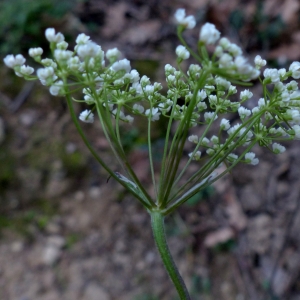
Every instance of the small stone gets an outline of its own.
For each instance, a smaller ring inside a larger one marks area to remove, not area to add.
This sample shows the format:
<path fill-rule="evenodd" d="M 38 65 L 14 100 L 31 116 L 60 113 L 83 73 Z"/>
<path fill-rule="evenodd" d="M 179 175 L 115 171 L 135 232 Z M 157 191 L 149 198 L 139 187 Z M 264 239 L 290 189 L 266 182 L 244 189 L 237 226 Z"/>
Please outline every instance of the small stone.
<path fill-rule="evenodd" d="M 11 248 L 12 252 L 17 253 L 21 252 L 23 250 L 24 246 L 22 242 L 20 241 L 16 241 L 12 243 Z"/>
<path fill-rule="evenodd" d="M 92 187 L 89 191 L 89 195 L 91 198 L 98 199 L 101 195 L 101 189 L 98 187 Z"/>
<path fill-rule="evenodd" d="M 60 249 L 61 248 L 65 245 L 65 239 L 63 237 L 56 235 L 57 236 L 52 236 L 48 237 L 48 242 L 47 240 L 48 245 L 51 245 Z"/>
<path fill-rule="evenodd" d="M 61 250 L 57 247 L 52 245 L 48 245 L 44 250 L 43 254 L 42 255 L 42 262 L 46 265 L 50 266 L 56 263 L 59 259 L 61 255 Z"/>
<path fill-rule="evenodd" d="M 46 227 L 46 229 L 47 233 L 54 234 L 55 234 L 59 233 L 60 229 L 60 227 L 57 223 L 53 222 L 50 222 Z"/>
<path fill-rule="evenodd" d="M 94 283 L 92 283 L 88 285 L 85 291 L 83 299 L 86 300 L 109 300 L 110 298 L 106 291 L 101 287 Z"/>

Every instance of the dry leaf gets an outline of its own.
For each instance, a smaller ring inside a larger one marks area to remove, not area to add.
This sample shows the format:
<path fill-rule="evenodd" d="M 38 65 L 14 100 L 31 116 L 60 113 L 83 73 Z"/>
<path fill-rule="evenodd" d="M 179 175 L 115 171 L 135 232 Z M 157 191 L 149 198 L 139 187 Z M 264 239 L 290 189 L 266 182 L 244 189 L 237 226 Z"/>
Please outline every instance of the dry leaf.
<path fill-rule="evenodd" d="M 204 245 L 209 248 L 213 247 L 221 243 L 224 243 L 228 241 L 229 240 L 234 238 L 234 232 L 232 228 L 228 227 L 226 228 L 222 228 L 213 232 L 208 234 L 205 239 L 204 241 Z"/>

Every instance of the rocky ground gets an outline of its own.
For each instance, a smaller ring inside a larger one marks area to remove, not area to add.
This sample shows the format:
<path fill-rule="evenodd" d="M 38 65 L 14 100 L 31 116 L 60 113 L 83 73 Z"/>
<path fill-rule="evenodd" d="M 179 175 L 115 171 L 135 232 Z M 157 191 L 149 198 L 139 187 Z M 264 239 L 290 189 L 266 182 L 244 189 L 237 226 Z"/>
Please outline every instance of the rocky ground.
<path fill-rule="evenodd" d="M 128 300 L 162 300 L 177 299 L 173 288 L 162 266 L 151 235 L 149 216 L 137 202 L 111 179 L 95 162 L 79 138 L 69 116 L 63 99 L 53 98 L 37 83 L 33 85 L 13 76 L 7 69 L 1 67 L 0 105 L 0 299 L 11 300 Z M 207 189 L 194 202 L 183 206 L 167 220 L 166 228 L 171 251 L 194 299 L 251 300 L 283 299 L 300 300 L 300 239 L 299 235 L 300 221 L 299 199 L 300 187 L 300 170 L 299 141 L 285 144 L 287 151 L 278 157 L 258 147 L 254 150 L 260 159 L 259 166 L 239 166 L 227 177 L 215 183 L 212 189 Z M 177 7 L 185 7 L 188 13 L 196 15 L 200 23 L 206 21 L 214 22 L 224 35 L 241 45 L 251 60 L 258 52 L 276 67 L 283 66 L 293 60 L 300 60 L 300 26 L 298 18 L 300 6 L 297 0 L 275 1 L 246 1 L 242 3 L 234 0 L 214 1 L 199 0 L 188 3 L 181 1 L 101 1 L 91 0 L 77 5 L 60 20 L 50 20 L 43 15 L 41 20 L 63 32 L 68 31 L 71 37 L 82 31 L 87 32 L 106 49 L 117 46 L 139 71 L 158 81 L 162 81 L 164 64 L 175 62 L 174 48 L 177 44 L 172 16 Z M 130 158 L 146 188 L 150 187 L 147 153 L 138 134 L 128 128 L 126 136 Z M 85 125 L 85 129 L 96 148 L 111 166 L 116 166 L 99 126 Z M 194 30 L 188 38 L 191 43 L 197 41 L 198 31 Z M 260 91 L 254 87 L 256 100 L 260 97 Z M 157 127 L 157 148 L 160 134 Z"/>

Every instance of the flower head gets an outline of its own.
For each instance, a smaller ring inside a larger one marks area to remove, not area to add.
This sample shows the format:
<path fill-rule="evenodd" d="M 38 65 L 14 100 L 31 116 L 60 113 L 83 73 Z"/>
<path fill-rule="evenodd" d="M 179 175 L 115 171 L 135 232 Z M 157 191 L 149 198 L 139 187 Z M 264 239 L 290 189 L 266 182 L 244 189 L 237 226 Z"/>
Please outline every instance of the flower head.
<path fill-rule="evenodd" d="M 292 72 L 292 77 L 295 79 L 299 79 L 300 77 L 300 62 L 294 62 L 290 65 L 289 70 L 290 71 Z"/>
<path fill-rule="evenodd" d="M 64 41 L 65 38 L 64 38 L 63 34 L 59 32 L 59 33 L 56 34 L 54 28 L 50 28 L 46 29 L 45 33 L 46 39 L 50 42 L 58 43 Z"/>
<path fill-rule="evenodd" d="M 255 65 L 257 69 L 259 69 L 266 65 L 266 60 L 262 59 L 260 55 L 257 55 L 254 60 Z"/>
<path fill-rule="evenodd" d="M 129 60 L 125 59 L 121 60 L 120 60 L 112 64 L 114 65 L 110 66 L 112 67 L 110 68 L 116 72 L 117 72 L 121 70 L 125 70 L 126 73 L 129 73 L 131 69 L 130 62 Z"/>
<path fill-rule="evenodd" d="M 13 55 L 8 55 L 4 58 L 4 62 L 7 67 L 12 68 L 17 67 L 15 66 L 20 66 L 24 65 L 24 64 L 26 60 L 23 56 L 24 55 L 19 54 L 15 56 Z"/>
<path fill-rule="evenodd" d="M 252 165 L 257 165 L 259 163 L 259 159 L 257 158 L 255 158 L 255 153 L 251 152 L 249 152 L 245 154 L 245 158 L 246 162 Z"/>
<path fill-rule="evenodd" d="M 220 33 L 216 28 L 214 24 L 209 23 L 205 23 L 202 27 L 199 36 L 199 40 L 203 42 L 207 45 L 216 43 L 220 37 Z"/>
<path fill-rule="evenodd" d="M 178 47 L 177 45 L 176 52 L 176 53 L 179 58 L 184 60 L 189 58 L 190 56 L 190 55 L 189 51 L 186 49 L 187 48 L 181 45 L 179 45 Z"/>
<path fill-rule="evenodd" d="M 286 148 L 283 146 L 277 143 L 274 143 L 272 146 L 273 152 L 277 154 L 278 154 L 282 153 L 286 151 Z"/>
<path fill-rule="evenodd" d="M 85 110 L 81 112 L 79 116 L 79 119 L 84 122 L 89 123 L 93 123 L 94 121 L 94 114 L 89 110 Z"/>
<path fill-rule="evenodd" d="M 188 16 L 186 17 L 185 9 L 178 9 L 175 13 L 175 19 L 177 23 L 184 26 L 189 29 L 191 29 L 195 27 L 196 23 L 195 17 L 193 16 Z"/>

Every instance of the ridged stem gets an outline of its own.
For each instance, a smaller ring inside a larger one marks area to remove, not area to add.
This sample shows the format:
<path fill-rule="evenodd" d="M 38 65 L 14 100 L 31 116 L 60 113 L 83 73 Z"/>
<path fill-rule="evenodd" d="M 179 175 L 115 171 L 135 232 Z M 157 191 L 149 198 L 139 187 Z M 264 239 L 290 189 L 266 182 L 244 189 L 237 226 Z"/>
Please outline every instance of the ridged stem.
<path fill-rule="evenodd" d="M 169 249 L 166 238 L 164 226 L 164 217 L 162 213 L 158 211 L 150 211 L 151 218 L 152 230 L 153 231 L 154 239 L 164 265 L 179 295 L 181 300 L 189 300 L 191 299 L 188 292 L 184 282 L 175 264 Z"/>

